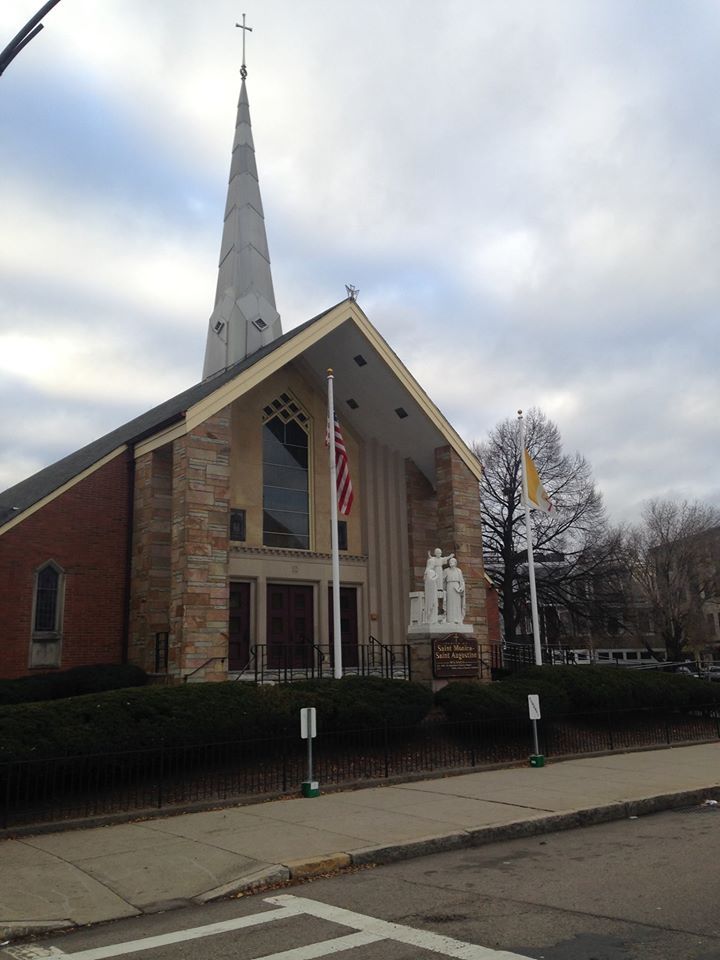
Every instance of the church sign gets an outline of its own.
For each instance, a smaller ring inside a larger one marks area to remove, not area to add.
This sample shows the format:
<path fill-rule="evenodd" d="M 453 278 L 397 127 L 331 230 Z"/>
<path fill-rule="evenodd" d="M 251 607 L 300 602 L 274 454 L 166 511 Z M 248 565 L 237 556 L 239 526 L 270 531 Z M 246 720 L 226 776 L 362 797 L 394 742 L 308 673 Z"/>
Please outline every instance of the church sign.
<path fill-rule="evenodd" d="M 440 678 L 477 677 L 479 668 L 477 642 L 474 638 L 453 634 L 440 639 L 435 639 L 432 643 L 432 657 L 433 677 Z"/>

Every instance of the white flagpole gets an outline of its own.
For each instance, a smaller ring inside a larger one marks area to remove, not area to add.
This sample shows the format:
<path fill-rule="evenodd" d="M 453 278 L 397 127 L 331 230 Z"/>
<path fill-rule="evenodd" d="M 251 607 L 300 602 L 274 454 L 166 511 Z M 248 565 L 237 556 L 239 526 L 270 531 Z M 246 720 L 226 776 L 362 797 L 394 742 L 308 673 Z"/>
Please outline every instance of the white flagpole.
<path fill-rule="evenodd" d="M 333 385 L 334 379 L 333 372 L 330 367 L 327 372 L 328 390 L 328 437 L 330 476 L 332 576 L 334 676 L 336 680 L 343 676 L 340 607 L 339 548 L 338 541 L 337 500 L 337 476 Z"/>
<path fill-rule="evenodd" d="M 534 564 L 530 511 L 525 456 L 526 443 L 525 430 L 525 425 L 521 410 L 518 410 L 518 417 L 520 424 L 520 452 L 522 476 L 522 486 L 525 515 L 526 535 L 529 581 L 530 585 L 531 603 L 535 664 L 541 666 L 543 662 L 542 657 Z"/>

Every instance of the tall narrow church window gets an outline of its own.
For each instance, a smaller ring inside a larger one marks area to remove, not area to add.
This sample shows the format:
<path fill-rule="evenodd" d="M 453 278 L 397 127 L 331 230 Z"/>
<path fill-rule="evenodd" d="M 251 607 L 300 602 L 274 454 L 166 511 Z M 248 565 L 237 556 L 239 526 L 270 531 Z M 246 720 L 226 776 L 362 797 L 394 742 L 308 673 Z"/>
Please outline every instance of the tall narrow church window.
<path fill-rule="evenodd" d="M 34 583 L 33 598 L 32 631 L 29 664 L 30 668 L 41 667 L 59 667 L 61 662 L 64 592 L 64 572 L 52 559 L 36 570 Z"/>
<path fill-rule="evenodd" d="M 289 393 L 283 393 L 264 408 L 263 443 L 263 544 L 269 546 L 310 550 L 309 490 L 309 417 L 294 398 Z"/>
<path fill-rule="evenodd" d="M 59 600 L 61 575 L 59 570 L 53 563 L 48 563 L 37 572 L 35 586 L 35 600 L 34 633 L 57 633 L 59 629 Z"/>

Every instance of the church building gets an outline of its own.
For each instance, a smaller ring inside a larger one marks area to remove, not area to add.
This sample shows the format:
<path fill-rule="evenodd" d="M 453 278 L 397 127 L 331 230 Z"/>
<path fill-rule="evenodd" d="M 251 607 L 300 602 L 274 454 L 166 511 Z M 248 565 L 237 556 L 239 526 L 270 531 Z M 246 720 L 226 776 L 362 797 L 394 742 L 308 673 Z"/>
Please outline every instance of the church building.
<path fill-rule="evenodd" d="M 221 249 L 216 301 L 209 323 L 202 381 L 0 494 L 0 678 L 89 664 L 131 662 L 169 682 L 255 677 L 275 668 L 329 672 L 333 648 L 331 522 L 331 486 L 327 437 L 327 376 L 333 370 L 336 413 L 345 444 L 353 492 L 352 510 L 338 520 L 343 669 L 359 671 L 379 653 L 397 650 L 407 644 L 411 592 L 421 589 L 429 549 L 454 553 L 466 585 L 465 623 L 472 624 L 482 657 L 488 655 L 488 619 L 479 508 L 480 463 L 368 319 L 352 295 L 284 334 L 275 301 L 243 68 Z"/>

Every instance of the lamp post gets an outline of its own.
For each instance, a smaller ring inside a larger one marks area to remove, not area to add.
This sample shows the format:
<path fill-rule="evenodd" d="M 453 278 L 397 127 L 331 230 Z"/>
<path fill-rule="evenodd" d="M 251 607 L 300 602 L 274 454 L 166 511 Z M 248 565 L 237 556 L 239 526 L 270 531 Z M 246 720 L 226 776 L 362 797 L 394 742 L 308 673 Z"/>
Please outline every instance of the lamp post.
<path fill-rule="evenodd" d="M 42 19 L 60 0 L 49 0 L 43 6 L 25 25 L 0 54 L 0 75 L 23 48 L 43 29 Z"/>

